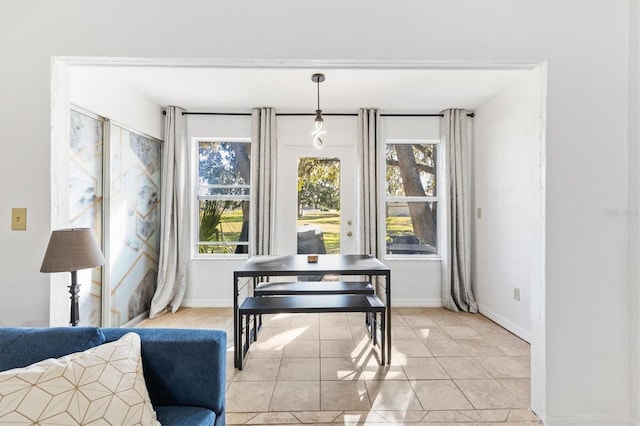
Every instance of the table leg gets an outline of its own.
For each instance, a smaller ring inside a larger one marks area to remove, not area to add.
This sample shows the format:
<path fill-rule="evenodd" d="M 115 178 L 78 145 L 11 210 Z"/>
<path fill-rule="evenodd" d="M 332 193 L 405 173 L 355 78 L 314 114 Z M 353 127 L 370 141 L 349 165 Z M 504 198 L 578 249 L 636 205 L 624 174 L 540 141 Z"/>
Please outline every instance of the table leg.
<path fill-rule="evenodd" d="M 242 370 L 242 365 L 244 352 L 242 340 L 242 330 L 243 332 L 242 317 L 236 312 L 236 319 L 234 327 L 235 353 L 235 368 Z"/>
<path fill-rule="evenodd" d="M 234 303 L 233 308 L 234 320 L 234 368 L 241 368 L 240 352 L 241 350 L 241 336 L 240 336 L 242 328 L 238 326 L 238 281 L 239 277 L 234 273 Z"/>

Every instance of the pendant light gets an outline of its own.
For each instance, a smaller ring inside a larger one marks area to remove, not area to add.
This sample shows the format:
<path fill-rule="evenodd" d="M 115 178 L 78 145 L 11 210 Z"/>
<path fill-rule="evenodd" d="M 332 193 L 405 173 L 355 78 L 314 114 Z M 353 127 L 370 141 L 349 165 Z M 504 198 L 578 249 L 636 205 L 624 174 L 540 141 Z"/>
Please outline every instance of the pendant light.
<path fill-rule="evenodd" d="M 322 111 L 320 108 L 320 102 L 319 87 L 320 83 L 325 80 L 325 74 L 317 73 L 312 75 L 311 80 L 317 84 L 317 107 L 314 122 L 315 127 L 313 132 L 311 133 L 313 137 L 313 144 L 316 149 L 323 149 L 324 143 L 320 136 L 325 136 L 326 132 L 324 128 L 324 123 L 322 115 Z"/>

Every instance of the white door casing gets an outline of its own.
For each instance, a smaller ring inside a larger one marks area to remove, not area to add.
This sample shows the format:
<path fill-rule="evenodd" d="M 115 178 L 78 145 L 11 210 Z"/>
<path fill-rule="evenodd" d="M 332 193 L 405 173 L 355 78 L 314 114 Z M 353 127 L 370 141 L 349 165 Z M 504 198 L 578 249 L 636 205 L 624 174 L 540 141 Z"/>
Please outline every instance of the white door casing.
<path fill-rule="evenodd" d="M 297 202 L 298 159 L 302 157 L 337 158 L 340 160 L 340 209 L 341 215 L 340 238 L 341 254 L 354 254 L 356 249 L 357 228 L 355 214 L 356 210 L 355 151 L 353 147 L 340 146 L 336 147 L 325 146 L 322 150 L 316 150 L 310 142 L 308 146 L 291 146 L 283 147 L 281 159 L 279 163 L 277 180 L 281 183 L 277 186 L 282 189 L 277 201 L 276 233 L 279 237 L 276 243 L 276 252 L 282 254 L 296 254 Z"/>

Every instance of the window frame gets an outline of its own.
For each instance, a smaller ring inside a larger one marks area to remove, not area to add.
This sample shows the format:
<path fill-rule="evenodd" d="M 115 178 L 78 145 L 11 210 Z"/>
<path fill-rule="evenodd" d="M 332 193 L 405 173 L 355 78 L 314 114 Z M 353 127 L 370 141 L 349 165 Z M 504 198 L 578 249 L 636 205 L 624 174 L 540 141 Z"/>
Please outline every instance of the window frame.
<path fill-rule="evenodd" d="M 444 214 L 445 210 L 444 201 L 442 194 L 445 188 L 445 157 L 444 147 L 439 139 L 403 139 L 385 138 L 380 161 L 381 163 L 380 172 L 382 200 L 380 207 L 380 216 L 381 220 L 380 251 L 383 255 L 383 259 L 400 260 L 434 259 L 438 260 L 442 258 L 443 242 L 442 243 Z M 437 237 L 436 253 L 428 254 L 388 254 L 386 243 L 387 238 L 386 215 L 386 207 L 388 202 L 422 202 L 426 203 L 433 202 L 437 202 L 436 239 Z M 387 171 L 386 156 L 386 149 L 388 145 L 434 145 L 436 150 L 438 160 L 435 166 L 436 172 L 436 196 L 388 196 L 387 192 L 386 169 Z"/>
<path fill-rule="evenodd" d="M 199 190 L 201 186 L 199 182 L 199 142 L 237 143 L 245 143 L 249 145 L 250 159 L 250 181 L 248 185 L 235 185 L 235 187 L 249 188 L 249 194 L 245 196 L 231 196 L 227 195 L 211 196 L 205 196 L 209 199 L 215 199 L 223 201 L 245 200 L 249 201 L 250 217 L 252 216 L 254 207 L 252 202 L 254 181 L 252 161 L 254 156 L 253 143 L 250 137 L 192 137 L 189 145 L 191 151 L 189 155 L 191 159 L 191 201 L 191 235 L 192 259 L 247 259 L 250 253 L 202 253 L 198 252 L 202 242 L 199 239 L 199 219 L 200 207 L 199 202 L 203 199 L 199 195 Z M 247 245 L 249 252 L 253 237 L 250 226 L 249 231 Z M 231 185 L 206 185 L 206 187 L 214 187 L 227 188 Z M 217 245 L 224 246 L 224 243 L 210 245 Z"/>

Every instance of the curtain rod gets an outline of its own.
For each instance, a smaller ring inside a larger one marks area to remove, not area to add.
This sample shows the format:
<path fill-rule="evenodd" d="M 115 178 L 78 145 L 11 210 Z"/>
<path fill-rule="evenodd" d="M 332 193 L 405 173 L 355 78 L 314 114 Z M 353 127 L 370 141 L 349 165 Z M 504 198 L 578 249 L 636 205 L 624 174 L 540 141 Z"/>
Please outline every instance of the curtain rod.
<path fill-rule="evenodd" d="M 184 111 L 181 115 L 210 115 L 233 116 L 251 116 L 251 113 L 233 113 L 211 112 L 190 112 Z M 381 113 L 380 117 L 441 117 L 444 115 L 440 113 L 434 114 L 387 114 Z M 276 116 L 315 116 L 315 113 L 276 113 Z M 323 113 L 322 116 L 357 116 L 357 113 Z M 473 113 L 467 113 L 467 117 L 473 118 L 476 114 L 472 112 Z M 163 111 L 163 115 L 166 115 L 166 111 Z"/>

